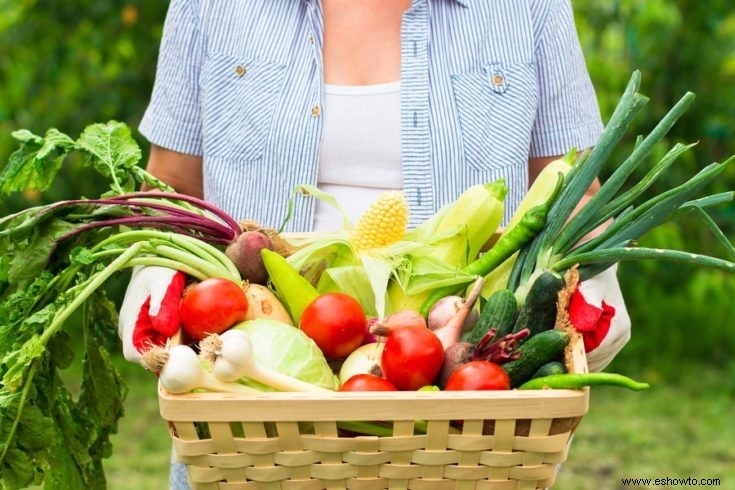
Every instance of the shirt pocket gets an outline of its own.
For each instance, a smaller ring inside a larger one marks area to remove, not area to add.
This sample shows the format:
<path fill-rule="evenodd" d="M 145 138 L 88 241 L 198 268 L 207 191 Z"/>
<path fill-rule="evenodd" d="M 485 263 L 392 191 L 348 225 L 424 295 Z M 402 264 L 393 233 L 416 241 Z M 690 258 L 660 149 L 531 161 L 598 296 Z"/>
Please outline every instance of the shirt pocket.
<path fill-rule="evenodd" d="M 209 157 L 241 160 L 256 160 L 262 157 L 276 105 L 280 94 L 284 77 L 284 65 L 261 59 L 244 59 L 222 54 L 211 54 L 204 65 L 202 83 L 203 146 L 205 156 Z"/>
<path fill-rule="evenodd" d="M 452 75 L 452 84 L 460 126 L 463 149 L 466 161 L 471 167 L 481 171 L 492 171 L 527 162 L 533 125 L 537 107 L 537 84 L 533 66 L 529 63 L 490 63 L 475 71 Z"/>

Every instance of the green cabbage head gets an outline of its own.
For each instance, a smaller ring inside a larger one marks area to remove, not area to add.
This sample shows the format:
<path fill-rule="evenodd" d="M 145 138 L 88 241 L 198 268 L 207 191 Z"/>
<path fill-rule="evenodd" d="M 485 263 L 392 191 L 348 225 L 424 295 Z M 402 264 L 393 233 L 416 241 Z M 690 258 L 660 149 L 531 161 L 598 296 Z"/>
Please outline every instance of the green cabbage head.
<path fill-rule="evenodd" d="M 290 325 L 270 319 L 255 319 L 238 324 L 232 328 L 244 331 L 250 338 L 252 343 L 254 360 L 261 365 L 306 382 L 325 388 L 335 390 L 339 388 L 339 380 L 330 367 L 321 351 L 312 339 L 307 336 L 302 330 Z M 275 391 L 274 389 L 257 382 L 247 379 L 242 379 L 243 383 L 263 391 Z"/>

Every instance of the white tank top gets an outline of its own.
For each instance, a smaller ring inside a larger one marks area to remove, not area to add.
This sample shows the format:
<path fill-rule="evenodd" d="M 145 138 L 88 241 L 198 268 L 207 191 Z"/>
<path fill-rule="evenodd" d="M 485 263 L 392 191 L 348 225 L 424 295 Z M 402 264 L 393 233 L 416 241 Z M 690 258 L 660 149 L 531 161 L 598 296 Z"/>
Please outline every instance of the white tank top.
<path fill-rule="evenodd" d="M 400 81 L 384 84 L 361 86 L 325 85 L 324 94 L 323 129 L 317 185 L 320 189 L 333 195 L 355 224 L 368 206 L 384 191 L 404 188 L 402 181 L 400 125 Z M 334 231 L 342 228 L 342 216 L 329 205 L 316 200 L 314 231 Z"/>

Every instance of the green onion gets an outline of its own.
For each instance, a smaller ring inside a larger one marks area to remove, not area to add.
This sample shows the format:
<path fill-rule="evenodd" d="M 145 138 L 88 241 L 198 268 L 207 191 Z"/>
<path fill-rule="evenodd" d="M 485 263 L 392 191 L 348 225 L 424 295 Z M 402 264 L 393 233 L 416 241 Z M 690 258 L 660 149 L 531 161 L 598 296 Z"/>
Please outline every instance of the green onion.
<path fill-rule="evenodd" d="M 685 145 L 677 143 L 643 178 L 627 191 L 621 194 L 603 206 L 601 215 L 595 224 L 589 227 L 598 226 L 614 216 L 618 215 L 620 211 L 628 207 L 648 189 L 676 160 L 682 154 L 695 146 L 696 144 Z"/>
<path fill-rule="evenodd" d="M 690 92 L 683 97 L 659 123 L 649 135 L 637 146 L 626 160 L 614 171 L 612 175 L 576 215 L 566 225 L 554 242 L 552 249 L 552 254 L 565 253 L 587 233 L 589 222 L 597 223 L 596 217 L 598 213 L 623 185 L 630 175 L 668 132 L 689 106 L 694 98 L 694 94 Z M 598 167 L 596 174 L 600 171 Z"/>
<path fill-rule="evenodd" d="M 526 288 L 530 280 L 544 270 L 559 272 L 578 264 L 583 279 L 591 276 L 619 261 L 646 259 L 660 259 L 733 271 L 734 263 L 729 260 L 674 250 L 638 248 L 635 242 L 651 229 L 683 212 L 693 211 L 724 248 L 729 259 L 735 259 L 735 248 L 704 208 L 731 202 L 735 199 L 735 193 L 727 192 L 701 197 L 696 195 L 725 171 L 728 164 L 735 160 L 735 156 L 721 163 L 710 164 L 683 183 L 648 199 L 641 198 L 645 193 L 683 153 L 695 145 L 676 144 L 639 179 L 623 191 L 624 187 L 634 173 L 695 99 L 693 93 L 686 93 L 646 137 L 639 137 L 631 153 L 575 216 L 570 216 L 610 156 L 637 113 L 648 99 L 637 93 L 640 77 L 636 71 L 632 77 L 597 145 L 588 155 L 578 161 L 565 177 L 561 191 L 550 209 L 546 226 L 520 253 L 509 278 L 509 285 L 515 292 Z M 596 237 L 581 243 L 584 237 L 612 219 L 612 223 Z"/>
<path fill-rule="evenodd" d="M 611 265 L 616 262 L 625 261 L 649 259 L 662 260 L 714 268 L 729 272 L 735 272 L 735 262 L 704 255 L 675 250 L 653 248 L 621 247 L 594 251 L 576 255 L 559 261 L 552 266 L 551 270 L 559 272 L 577 264 L 583 265 L 600 263 Z"/>
<path fill-rule="evenodd" d="M 606 162 L 641 108 L 648 102 L 648 98 L 635 92 L 638 88 L 640 81 L 640 73 L 635 71 L 623 96 L 599 140 L 587 158 L 573 176 L 569 184 L 564 187 L 549 213 L 549 222 L 543 234 L 542 251 L 550 248 L 575 208 L 599 174 L 602 167 Z"/>
<path fill-rule="evenodd" d="M 623 241 L 637 239 L 651 229 L 659 225 L 696 193 L 722 173 L 730 162 L 735 161 L 735 156 L 722 163 L 714 163 L 707 166 L 686 182 L 651 199 L 620 218 L 601 234 L 568 254 L 570 256 L 600 248 L 605 248 Z"/>

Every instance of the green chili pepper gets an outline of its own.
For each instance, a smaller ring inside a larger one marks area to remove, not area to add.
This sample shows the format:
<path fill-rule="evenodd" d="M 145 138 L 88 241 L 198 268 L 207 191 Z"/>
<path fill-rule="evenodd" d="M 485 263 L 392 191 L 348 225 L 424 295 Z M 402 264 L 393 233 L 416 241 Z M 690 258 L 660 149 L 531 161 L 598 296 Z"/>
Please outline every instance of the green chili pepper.
<path fill-rule="evenodd" d="M 484 276 L 530 241 L 544 226 L 549 209 L 549 203 L 544 203 L 528 210 L 523 216 L 519 223 L 506 234 L 500 238 L 496 244 L 485 253 L 473 262 L 467 265 L 464 272 Z"/>
<path fill-rule="evenodd" d="M 476 276 L 485 276 L 511 256 L 536 236 L 545 224 L 551 201 L 534 207 L 526 212 L 516 226 L 515 226 L 498 240 L 489 250 L 464 268 L 465 273 Z M 425 317 L 436 302 L 444 297 L 457 293 L 463 286 L 454 285 L 436 289 L 423 304 L 419 312 Z"/>
<path fill-rule="evenodd" d="M 620 374 L 598 372 L 585 374 L 577 373 L 572 373 L 552 375 L 531 379 L 520 386 L 519 389 L 540 389 L 544 388 L 561 389 L 577 389 L 585 386 L 598 385 L 609 385 L 622 387 L 637 391 L 648 389 L 651 386 L 647 383 L 639 382 Z"/>

